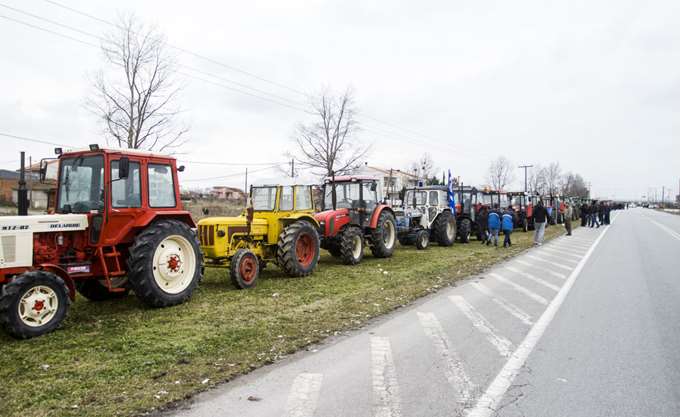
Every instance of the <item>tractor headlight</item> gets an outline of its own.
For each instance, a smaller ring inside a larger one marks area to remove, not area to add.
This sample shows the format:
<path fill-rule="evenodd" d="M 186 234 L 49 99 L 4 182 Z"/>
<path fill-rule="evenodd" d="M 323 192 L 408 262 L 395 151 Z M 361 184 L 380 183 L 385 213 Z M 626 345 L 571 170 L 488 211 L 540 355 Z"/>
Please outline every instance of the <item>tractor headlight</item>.
<path fill-rule="evenodd" d="M 217 231 L 217 237 L 220 237 L 221 238 L 225 236 L 226 235 L 225 231 L 220 229 L 220 230 Z"/>

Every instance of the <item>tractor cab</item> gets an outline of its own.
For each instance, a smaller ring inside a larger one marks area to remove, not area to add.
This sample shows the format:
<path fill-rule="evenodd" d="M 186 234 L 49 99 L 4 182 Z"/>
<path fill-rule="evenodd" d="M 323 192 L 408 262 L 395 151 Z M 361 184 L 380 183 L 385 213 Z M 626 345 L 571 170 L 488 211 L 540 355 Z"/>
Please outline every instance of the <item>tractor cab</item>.
<path fill-rule="evenodd" d="M 88 149 L 66 152 L 56 149 L 59 165 L 54 213 L 40 216 L 14 216 L 0 218 L 0 307 L 1 321 L 9 333 L 18 338 L 26 338 L 40 335 L 55 329 L 63 319 L 76 292 L 93 301 L 124 297 L 133 289 L 136 296 L 149 306 L 160 307 L 178 304 L 190 298 L 202 275 L 202 260 L 198 241 L 192 229 L 195 225 L 189 213 L 183 209 L 179 194 L 178 169 L 174 158 L 145 151 L 101 149 L 95 144 Z M 45 178 L 47 162 L 41 162 L 41 179 Z"/>
<path fill-rule="evenodd" d="M 396 222 L 394 213 L 391 207 L 383 203 L 379 197 L 382 193 L 380 180 L 372 177 L 347 175 L 349 176 L 333 176 L 326 179 L 323 186 L 323 211 L 315 215 L 319 223 L 322 237 L 321 247 L 328 250 L 334 256 L 340 257 L 347 264 L 357 264 L 363 257 L 364 242 L 367 241 L 375 257 L 390 257 L 394 250 L 397 239 Z"/>
<path fill-rule="evenodd" d="M 403 206 L 395 211 L 399 242 L 403 245 L 415 245 L 417 249 L 426 249 L 431 241 L 436 242 L 443 246 L 449 246 L 454 243 L 456 235 L 456 220 L 448 201 L 448 191 L 446 186 L 425 186 L 408 189 L 404 192 Z"/>
<path fill-rule="evenodd" d="M 535 196 L 533 194 L 526 192 L 508 192 L 508 197 L 510 204 L 515 212 L 517 221 L 516 227 L 520 228 L 524 231 L 533 230 L 533 208 L 535 200 Z"/>

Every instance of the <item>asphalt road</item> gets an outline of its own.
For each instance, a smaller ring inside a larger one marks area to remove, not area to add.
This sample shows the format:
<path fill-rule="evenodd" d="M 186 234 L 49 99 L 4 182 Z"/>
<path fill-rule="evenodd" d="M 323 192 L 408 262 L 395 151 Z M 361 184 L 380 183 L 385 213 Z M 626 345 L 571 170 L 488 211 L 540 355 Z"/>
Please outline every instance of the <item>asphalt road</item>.
<path fill-rule="evenodd" d="M 642 209 L 617 212 L 612 225 L 598 229 L 578 228 L 572 237 L 563 237 L 529 251 L 493 269 L 384 318 L 369 327 L 250 374 L 200 396 L 170 415 L 179 416 L 337 417 L 358 416 L 394 417 L 405 416 L 551 416 L 680 416 L 680 230 L 680 217 Z"/>

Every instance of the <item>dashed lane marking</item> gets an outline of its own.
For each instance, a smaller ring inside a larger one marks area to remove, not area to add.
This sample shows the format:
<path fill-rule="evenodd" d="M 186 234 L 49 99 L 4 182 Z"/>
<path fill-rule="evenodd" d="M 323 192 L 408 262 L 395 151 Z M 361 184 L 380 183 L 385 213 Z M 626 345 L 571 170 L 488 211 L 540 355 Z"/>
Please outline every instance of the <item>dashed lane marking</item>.
<path fill-rule="evenodd" d="M 550 260 L 533 255 L 526 254 L 525 257 L 533 259 L 542 262 L 547 263 L 559 268 L 569 271 L 571 271 L 573 268 Z"/>
<path fill-rule="evenodd" d="M 373 417 L 400 417 L 401 413 L 399 392 L 399 388 L 396 373 L 390 342 L 388 338 L 375 336 L 370 338 L 371 350 L 371 367 L 373 394 Z"/>
<path fill-rule="evenodd" d="M 555 291 L 559 291 L 560 287 L 550 283 L 546 281 L 531 274 L 510 266 L 507 266 L 504 268 L 523 277 L 541 285 L 545 286 L 545 287 Z"/>
<path fill-rule="evenodd" d="M 539 265 L 535 265 L 531 263 L 524 261 L 520 259 L 518 259 L 513 262 L 515 262 L 533 268 L 539 269 L 551 275 L 561 279 L 566 279 L 567 277 L 565 274 L 559 273 L 545 267 Z"/>
<path fill-rule="evenodd" d="M 464 405 L 469 405 L 473 398 L 474 387 L 468 375 L 465 370 L 462 362 L 456 351 L 452 347 L 453 345 L 444 331 L 439 321 L 433 313 L 425 312 L 418 312 L 417 315 L 425 333 L 430 339 L 438 353 L 445 363 L 445 375 L 448 381 L 456 392 L 458 397 L 458 402 Z"/>
<path fill-rule="evenodd" d="M 449 296 L 450 299 L 472 323 L 475 328 L 482 333 L 485 337 L 498 351 L 501 356 L 505 357 L 509 356 L 513 348 L 512 342 L 499 334 L 498 330 L 471 305 L 462 296 Z"/>
<path fill-rule="evenodd" d="M 297 376 L 293 382 L 287 402 L 285 417 L 313 417 L 316 409 L 323 378 L 322 374 L 314 373 L 302 373 Z"/>
<path fill-rule="evenodd" d="M 548 304 L 547 300 L 543 297 L 520 285 L 496 273 L 489 273 L 489 276 L 494 278 L 503 283 L 508 285 L 512 287 L 519 292 L 520 292 L 537 302 L 543 305 L 547 305 Z"/>
<path fill-rule="evenodd" d="M 479 282 L 471 282 L 472 286 L 482 293 L 488 297 L 495 303 L 509 313 L 527 325 L 531 325 L 532 323 L 531 316 L 518 307 L 501 296 L 493 293 L 487 286 Z"/>

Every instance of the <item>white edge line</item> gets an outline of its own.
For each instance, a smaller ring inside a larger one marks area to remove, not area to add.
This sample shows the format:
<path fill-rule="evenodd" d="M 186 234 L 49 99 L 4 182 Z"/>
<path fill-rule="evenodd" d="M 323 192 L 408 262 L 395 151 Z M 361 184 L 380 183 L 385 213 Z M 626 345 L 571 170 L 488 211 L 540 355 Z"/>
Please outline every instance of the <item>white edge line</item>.
<path fill-rule="evenodd" d="M 672 237 L 678 240 L 680 240 L 680 234 L 679 234 L 667 226 L 660 223 L 652 219 L 649 220 L 667 233 Z"/>
<path fill-rule="evenodd" d="M 551 302 L 524 339 L 483 394 L 478 400 L 474 408 L 470 409 L 466 417 L 490 417 L 495 413 L 502 399 L 527 359 L 541 338 L 546 329 L 553 319 L 573 286 L 577 277 L 596 248 L 611 226 L 605 229 L 597 238 L 586 254 L 569 276 L 562 288 Z M 611 222 L 612 226 L 615 218 Z"/>

